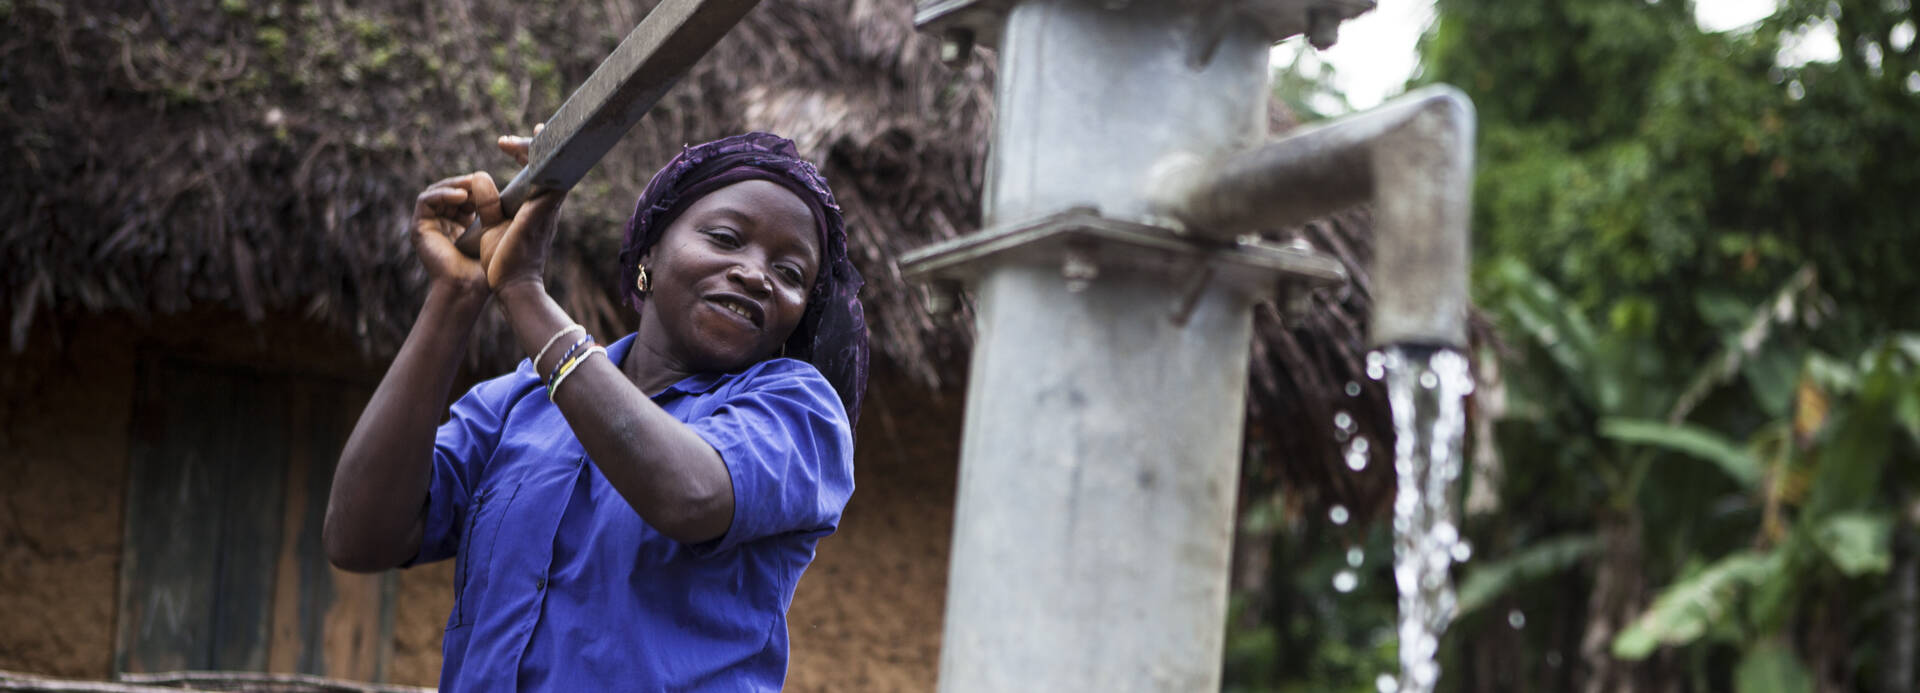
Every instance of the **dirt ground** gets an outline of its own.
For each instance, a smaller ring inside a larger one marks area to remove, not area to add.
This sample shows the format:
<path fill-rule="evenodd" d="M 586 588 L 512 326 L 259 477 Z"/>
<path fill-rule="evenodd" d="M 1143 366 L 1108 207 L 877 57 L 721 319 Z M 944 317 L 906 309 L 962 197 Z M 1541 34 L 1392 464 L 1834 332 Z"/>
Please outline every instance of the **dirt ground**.
<path fill-rule="evenodd" d="M 155 349 L 357 379 L 376 378 L 381 365 L 359 359 L 345 340 L 317 339 L 298 320 L 281 320 L 257 330 L 217 313 L 143 323 L 113 316 L 74 318 L 36 327 L 27 350 L 0 360 L 0 616 L 0 669 L 76 678 L 107 678 L 112 665 L 133 386 L 140 349 Z M 789 616 L 792 652 L 787 689 L 795 691 L 931 691 L 936 677 L 961 414 L 960 396 L 924 391 L 883 370 L 875 370 L 859 434 L 855 492 L 838 533 L 819 544 L 818 557 L 799 585 Z M 430 686 L 438 680 L 440 637 L 452 599 L 451 561 L 402 572 L 397 597 L 389 681 Z"/>

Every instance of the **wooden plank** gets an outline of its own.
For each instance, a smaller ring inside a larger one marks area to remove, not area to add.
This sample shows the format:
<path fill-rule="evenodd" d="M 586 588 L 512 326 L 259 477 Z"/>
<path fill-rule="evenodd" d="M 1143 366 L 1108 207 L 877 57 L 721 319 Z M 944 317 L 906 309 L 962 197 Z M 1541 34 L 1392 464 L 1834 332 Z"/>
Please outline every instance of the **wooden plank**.
<path fill-rule="evenodd" d="M 199 420 L 211 428 L 226 470 L 227 481 L 223 500 L 213 619 L 213 669 L 260 672 L 266 668 L 276 555 L 280 544 L 286 457 L 286 397 L 275 388 L 277 380 L 250 373 L 226 373 L 224 377 L 202 376 L 227 385 L 225 417 Z"/>
<path fill-rule="evenodd" d="M 116 644 L 115 670 L 125 672 L 213 668 L 213 619 L 221 506 L 227 478 L 220 464 L 216 431 L 200 417 L 227 411 L 218 377 L 192 373 L 168 363 L 147 361 L 140 364 L 130 445 L 126 537 L 123 549 L 119 631 Z"/>
<path fill-rule="evenodd" d="M 289 415 L 285 425 L 288 454 L 285 501 L 275 592 L 271 669 L 374 682 L 385 678 L 384 662 L 391 656 L 390 574 L 362 575 L 333 569 L 325 557 L 321 533 L 334 464 L 353 423 L 370 392 L 364 388 L 329 380 L 287 378 L 282 388 L 290 395 Z"/>
<path fill-rule="evenodd" d="M 312 672 L 334 677 L 374 681 L 385 680 L 385 660 L 390 658 L 393 645 L 391 622 L 382 613 L 391 607 L 388 585 L 394 580 L 391 571 L 377 575 L 355 574 L 335 569 L 324 559 L 317 530 L 307 537 L 313 547 L 307 567 L 314 580 L 329 585 L 332 596 L 331 604 L 314 603 L 315 617 L 323 630 L 314 642 L 319 666 Z M 315 411 L 311 417 L 308 441 L 314 463 L 310 480 L 310 507 L 318 511 L 309 515 L 316 530 L 323 519 L 325 505 L 339 451 L 370 394 L 369 390 L 334 385 L 324 397 L 315 397 Z"/>
<path fill-rule="evenodd" d="M 161 686 L 165 688 L 142 688 L 137 690 L 179 692 L 185 685 L 189 690 L 226 691 L 345 693 L 434 693 L 433 689 L 413 686 L 374 684 L 302 674 L 195 671 L 129 675 L 123 678 L 123 683 Z"/>
<path fill-rule="evenodd" d="M 147 360 L 140 365 L 133 435 L 116 670 L 138 672 L 215 669 L 315 674 L 369 681 L 384 679 L 392 647 L 392 575 L 359 575 L 333 569 L 326 560 L 320 536 L 335 459 L 370 391 L 352 383 L 299 376 L 261 374 L 167 360 Z"/>
<path fill-rule="evenodd" d="M 319 654 L 324 658 L 326 675 L 361 680 L 375 680 L 381 678 L 378 664 L 382 650 L 391 650 L 391 636 L 381 632 L 381 601 L 384 595 L 385 574 L 367 575 L 333 571 L 333 602 L 321 617 L 326 636 Z"/>
<path fill-rule="evenodd" d="M 685 73 L 759 1 L 755 0 L 661 0 L 545 124 L 532 143 L 530 162 L 501 192 L 502 210 L 510 217 L 535 190 L 567 190 L 580 180 Z M 470 256 L 479 256 L 479 234 L 468 232 L 457 241 L 457 247 Z"/>
<path fill-rule="evenodd" d="M 305 584 L 302 579 L 303 536 L 310 531 L 308 518 L 309 480 L 310 469 L 316 463 L 311 458 L 311 445 L 300 435 L 304 427 L 295 426 L 289 432 L 283 519 L 273 587 L 272 637 L 269 644 L 268 671 L 287 673 L 315 673 L 303 656 L 308 650 L 308 629 L 302 627 L 300 608 L 305 598 Z M 297 380 L 285 387 L 288 395 L 287 412 L 289 422 L 306 420 L 312 413 L 311 393 Z"/>

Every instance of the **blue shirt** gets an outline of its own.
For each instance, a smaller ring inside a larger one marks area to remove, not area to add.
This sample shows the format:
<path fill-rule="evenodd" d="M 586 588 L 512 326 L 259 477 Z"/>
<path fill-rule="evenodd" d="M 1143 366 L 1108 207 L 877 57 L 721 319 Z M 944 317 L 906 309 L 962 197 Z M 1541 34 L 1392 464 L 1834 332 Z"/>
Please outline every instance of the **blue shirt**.
<path fill-rule="evenodd" d="M 438 429 L 422 545 L 414 564 L 456 557 L 456 598 L 443 640 L 442 691 L 497 690 L 779 690 L 789 657 L 785 612 L 818 540 L 834 531 L 853 488 L 851 430 L 835 389 L 808 363 L 775 358 L 733 374 L 697 375 L 675 383 L 652 400 L 691 427 L 717 451 L 730 473 L 734 494 L 733 523 L 722 537 L 694 546 L 662 536 L 639 516 L 591 461 L 526 360 L 513 373 L 479 384 L 453 405 L 450 419 Z M 632 334 L 609 347 L 607 357 L 620 364 L 634 341 Z"/>

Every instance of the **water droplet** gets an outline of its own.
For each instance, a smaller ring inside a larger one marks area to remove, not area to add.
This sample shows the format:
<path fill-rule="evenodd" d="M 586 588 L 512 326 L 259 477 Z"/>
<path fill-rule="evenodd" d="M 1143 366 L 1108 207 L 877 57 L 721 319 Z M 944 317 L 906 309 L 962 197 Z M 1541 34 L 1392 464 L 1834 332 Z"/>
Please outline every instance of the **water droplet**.
<path fill-rule="evenodd" d="M 1449 545 L 1455 543 L 1458 539 L 1458 535 L 1456 527 L 1451 522 L 1441 521 L 1434 526 L 1433 531 L 1433 535 L 1440 543 Z"/>
<path fill-rule="evenodd" d="M 1346 553 L 1346 559 L 1349 566 L 1358 567 L 1362 565 L 1364 561 L 1364 550 L 1358 547 L 1350 547 Z"/>
<path fill-rule="evenodd" d="M 1422 388 L 1429 389 L 1433 389 L 1437 387 L 1439 383 L 1439 379 L 1437 375 L 1431 372 L 1425 372 L 1420 375 L 1419 382 Z"/>
<path fill-rule="evenodd" d="M 1355 472 L 1364 470 L 1368 463 L 1368 455 L 1350 450 L 1345 456 L 1346 465 Z"/>
<path fill-rule="evenodd" d="M 1549 667 L 1558 668 L 1562 663 L 1562 655 L 1556 650 L 1548 652 L 1545 657 L 1545 661 Z"/>
<path fill-rule="evenodd" d="M 1439 673 L 1438 663 L 1429 660 L 1416 664 L 1412 670 L 1412 678 L 1416 686 L 1421 690 L 1432 690 L 1437 681 Z M 1433 650 L 1429 648 L 1425 656 L 1430 657 Z"/>
<path fill-rule="evenodd" d="M 1373 380 L 1380 380 L 1384 378 L 1385 372 L 1385 356 L 1378 351 L 1368 353 L 1367 358 L 1366 372 L 1368 377 Z"/>
<path fill-rule="evenodd" d="M 1395 693 L 1398 689 L 1398 683 L 1394 676 L 1387 674 L 1380 674 L 1376 679 L 1376 688 L 1379 693 Z"/>
<path fill-rule="evenodd" d="M 1350 381 L 1345 384 L 1345 391 L 1348 396 L 1353 397 L 1359 396 L 1362 390 L 1361 386 L 1356 382 Z"/>
<path fill-rule="evenodd" d="M 1526 622 L 1526 618 L 1520 610 L 1516 609 L 1508 611 L 1507 620 L 1509 625 L 1516 630 L 1523 628 Z"/>
<path fill-rule="evenodd" d="M 1352 571 L 1346 570 L 1342 570 L 1335 575 L 1332 580 L 1332 584 L 1337 591 L 1341 593 L 1347 593 L 1352 591 L 1357 585 L 1357 577 Z"/>
<path fill-rule="evenodd" d="M 1335 525 L 1342 525 L 1346 524 L 1350 516 L 1348 509 L 1341 505 L 1334 505 L 1329 512 L 1329 518 Z"/>
<path fill-rule="evenodd" d="M 1334 416 L 1334 422 L 1337 428 L 1343 430 L 1352 430 L 1354 424 L 1351 416 L 1346 411 L 1337 411 Z"/>
<path fill-rule="evenodd" d="M 1352 450 L 1357 453 L 1365 454 L 1369 451 L 1370 445 L 1366 438 L 1362 437 L 1355 439 L 1352 444 Z"/>
<path fill-rule="evenodd" d="M 1472 548 L 1470 542 L 1463 540 L 1453 546 L 1451 550 L 1453 561 L 1463 563 L 1469 560 L 1472 554 Z"/>

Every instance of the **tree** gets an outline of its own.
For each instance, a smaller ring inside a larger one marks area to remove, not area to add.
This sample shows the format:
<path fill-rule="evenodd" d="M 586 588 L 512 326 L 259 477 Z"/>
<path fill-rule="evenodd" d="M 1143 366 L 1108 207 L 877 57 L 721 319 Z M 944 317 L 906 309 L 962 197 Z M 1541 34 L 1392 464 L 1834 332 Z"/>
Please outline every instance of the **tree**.
<path fill-rule="evenodd" d="M 1485 560 L 1465 575 L 1474 597 L 1456 630 L 1448 685 L 1467 690 L 1787 690 L 1908 690 L 1913 680 L 1913 638 L 1882 637 L 1913 621 L 1915 605 L 1893 589 L 1915 558 L 1893 544 L 1914 532 L 1907 508 L 1920 448 L 1920 384 L 1911 353 L 1920 245 L 1904 242 L 1916 218 L 1905 196 L 1920 186 L 1920 60 L 1912 37 L 1920 16 L 1906 0 L 1791 0 L 1753 27 L 1726 33 L 1703 32 L 1682 0 L 1438 0 L 1438 24 L 1425 41 L 1423 80 L 1454 83 L 1473 96 L 1481 119 L 1475 217 L 1477 301 L 1493 313 L 1513 349 L 1503 366 L 1516 402 L 1494 436 L 1507 463 L 1500 516 L 1479 518 L 1468 527 Z M 1780 59 L 1782 44 L 1829 22 L 1839 40 L 1838 60 L 1798 64 Z M 1544 635 L 1517 640 L 1499 613 L 1533 613 L 1524 627 Z"/>

